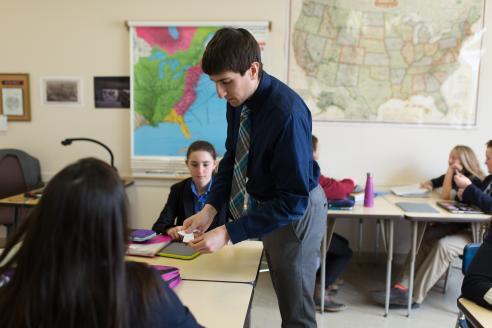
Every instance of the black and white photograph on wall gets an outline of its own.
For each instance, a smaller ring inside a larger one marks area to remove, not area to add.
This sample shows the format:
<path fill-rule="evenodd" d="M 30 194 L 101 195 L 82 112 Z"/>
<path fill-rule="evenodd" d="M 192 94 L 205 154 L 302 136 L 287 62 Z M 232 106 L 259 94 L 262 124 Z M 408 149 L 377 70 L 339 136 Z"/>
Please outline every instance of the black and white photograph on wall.
<path fill-rule="evenodd" d="M 67 106 L 80 106 L 83 104 L 82 99 L 82 79 L 75 77 L 43 77 L 41 80 L 41 89 L 42 101 L 44 105 Z"/>
<path fill-rule="evenodd" d="M 94 86 L 95 108 L 130 108 L 130 82 L 129 77 L 94 77 Z"/>

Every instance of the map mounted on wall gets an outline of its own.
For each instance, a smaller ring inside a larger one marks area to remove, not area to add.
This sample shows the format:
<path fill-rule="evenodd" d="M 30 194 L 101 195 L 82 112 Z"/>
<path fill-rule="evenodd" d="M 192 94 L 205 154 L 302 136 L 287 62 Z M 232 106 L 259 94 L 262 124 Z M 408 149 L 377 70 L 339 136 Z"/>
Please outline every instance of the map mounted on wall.
<path fill-rule="evenodd" d="M 322 121 L 417 124 L 427 126 L 471 127 L 476 125 L 477 113 L 477 95 L 483 25 L 484 1 L 480 0 L 413 0 L 291 0 L 291 22 L 288 82 L 304 99 L 310 108 L 315 121 Z"/>
<path fill-rule="evenodd" d="M 215 85 L 201 69 L 201 60 L 205 47 L 216 31 L 223 26 L 245 27 L 255 36 L 263 53 L 269 26 L 268 22 L 227 23 L 223 22 L 197 23 L 183 23 L 169 22 L 163 23 L 129 22 L 130 30 L 131 62 L 131 100 L 132 170 L 134 175 L 161 175 L 176 176 L 188 174 L 184 161 L 188 145 L 197 140 L 206 140 L 213 144 L 220 156 L 224 155 L 226 134 L 226 101 L 217 97 Z"/>

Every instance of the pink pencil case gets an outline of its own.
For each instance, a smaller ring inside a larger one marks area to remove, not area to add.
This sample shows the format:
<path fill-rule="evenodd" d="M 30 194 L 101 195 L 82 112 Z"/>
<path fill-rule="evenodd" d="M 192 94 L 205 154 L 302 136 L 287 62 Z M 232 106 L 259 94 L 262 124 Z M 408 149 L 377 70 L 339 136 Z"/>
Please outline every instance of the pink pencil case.
<path fill-rule="evenodd" d="M 170 288 L 175 288 L 181 281 L 180 273 L 178 268 L 176 267 L 161 265 L 152 265 L 153 268 L 158 271 L 159 274 L 163 280 L 167 283 Z"/>

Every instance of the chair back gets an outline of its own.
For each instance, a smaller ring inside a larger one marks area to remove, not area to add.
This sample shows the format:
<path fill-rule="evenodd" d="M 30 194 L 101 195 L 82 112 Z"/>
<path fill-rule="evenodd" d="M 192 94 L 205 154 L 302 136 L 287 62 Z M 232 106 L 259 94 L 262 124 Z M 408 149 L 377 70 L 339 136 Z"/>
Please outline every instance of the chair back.
<path fill-rule="evenodd" d="M 20 162 L 16 156 L 8 155 L 0 159 L 0 198 L 4 198 L 27 191 L 27 187 L 25 181 L 22 169 Z"/>
<path fill-rule="evenodd" d="M 468 243 L 470 244 L 465 245 L 463 253 L 462 269 L 462 273 L 465 275 L 469 267 L 481 244 L 479 243 Z"/>
<path fill-rule="evenodd" d="M 0 198 L 4 198 L 25 192 L 32 189 L 38 188 L 42 186 L 41 171 L 39 161 L 34 157 L 21 150 L 15 149 L 0 149 Z M 9 232 L 13 226 L 15 215 L 14 207 L 9 206 L 0 206 L 0 224 L 6 225 Z M 30 209 L 19 209 L 17 218 L 21 220 L 29 214 Z"/>

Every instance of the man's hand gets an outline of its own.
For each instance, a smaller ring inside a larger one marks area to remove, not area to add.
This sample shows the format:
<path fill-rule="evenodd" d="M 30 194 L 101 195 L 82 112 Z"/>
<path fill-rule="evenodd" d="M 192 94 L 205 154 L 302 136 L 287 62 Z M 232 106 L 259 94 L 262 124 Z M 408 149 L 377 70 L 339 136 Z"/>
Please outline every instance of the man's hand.
<path fill-rule="evenodd" d="M 177 233 L 182 230 L 183 230 L 183 227 L 181 226 L 175 226 L 177 227 L 173 227 L 166 230 L 166 234 L 172 238 L 174 240 L 180 240 L 181 238 L 181 236 Z"/>
<path fill-rule="evenodd" d="M 454 177 L 454 181 L 458 187 L 458 188 L 463 189 L 464 189 L 470 185 L 471 184 L 472 184 L 471 180 L 467 177 L 460 173 L 457 173 Z"/>
<path fill-rule="evenodd" d="M 193 215 L 186 219 L 183 223 L 183 228 L 186 233 L 191 233 L 197 230 L 200 232 L 205 232 L 210 226 L 213 221 L 213 219 L 217 213 L 217 211 L 212 205 L 206 204 L 202 210 L 194 215 Z"/>
<path fill-rule="evenodd" d="M 201 253 L 211 253 L 215 252 L 225 246 L 229 242 L 230 238 L 225 225 L 216 228 L 204 234 L 203 234 L 196 238 L 187 245 L 191 246 L 195 250 Z"/>

